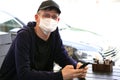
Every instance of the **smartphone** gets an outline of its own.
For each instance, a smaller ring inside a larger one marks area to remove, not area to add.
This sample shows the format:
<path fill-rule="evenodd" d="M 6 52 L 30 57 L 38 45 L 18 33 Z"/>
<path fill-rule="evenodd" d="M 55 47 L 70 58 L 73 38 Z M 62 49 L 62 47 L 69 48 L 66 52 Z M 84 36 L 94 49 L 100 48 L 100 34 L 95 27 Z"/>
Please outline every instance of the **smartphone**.
<path fill-rule="evenodd" d="M 82 66 L 81 65 L 79 69 L 86 67 L 88 64 L 93 64 L 89 62 L 86 62 L 88 63 L 84 63 Z"/>

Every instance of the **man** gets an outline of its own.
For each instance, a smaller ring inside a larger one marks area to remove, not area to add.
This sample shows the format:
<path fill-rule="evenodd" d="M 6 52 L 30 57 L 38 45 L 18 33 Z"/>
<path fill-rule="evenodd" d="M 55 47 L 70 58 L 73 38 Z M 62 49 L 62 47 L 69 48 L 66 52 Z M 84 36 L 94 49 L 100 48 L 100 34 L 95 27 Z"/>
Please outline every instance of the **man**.
<path fill-rule="evenodd" d="M 78 63 L 69 57 L 65 49 L 64 48 L 63 44 L 58 31 L 57 25 L 60 19 L 59 16 L 61 12 L 59 8 L 58 4 L 51 0 L 47 1 L 42 2 L 42 3 L 38 9 L 37 14 L 36 12 L 35 18 L 36 22 L 29 22 L 28 25 L 19 31 L 8 52 L 8 53 L 5 58 L 1 68 L 0 71 L 0 80 L 67 80 L 72 79 L 76 77 L 83 78 L 85 77 L 87 71 L 87 67 L 82 69 L 78 69 L 82 64 L 83 63 Z M 54 62 L 58 63 L 62 68 L 59 72 L 53 72 Z"/>

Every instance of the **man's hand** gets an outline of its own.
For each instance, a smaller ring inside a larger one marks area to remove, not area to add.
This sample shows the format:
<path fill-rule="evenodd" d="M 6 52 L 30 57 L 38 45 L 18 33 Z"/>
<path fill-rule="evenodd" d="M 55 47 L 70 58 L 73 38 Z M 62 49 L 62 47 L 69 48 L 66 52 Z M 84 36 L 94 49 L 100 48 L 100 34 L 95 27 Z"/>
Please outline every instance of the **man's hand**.
<path fill-rule="evenodd" d="M 80 69 L 81 71 L 80 76 L 79 74 L 78 78 L 85 78 L 86 76 L 86 72 L 87 74 L 88 67 L 87 66 L 84 68 Z M 83 65 L 82 63 L 78 62 L 76 68 L 77 69 L 81 68 L 79 67 Z"/>
<path fill-rule="evenodd" d="M 79 69 L 79 67 L 83 64 L 79 63 L 78 63 L 76 67 L 76 69 L 74 69 L 73 65 L 69 65 L 65 66 L 62 70 L 63 79 L 65 80 L 69 80 L 74 78 L 78 78 L 76 77 L 80 78 L 84 78 L 86 76 L 87 70 L 89 68 L 86 67 L 82 69 Z"/>

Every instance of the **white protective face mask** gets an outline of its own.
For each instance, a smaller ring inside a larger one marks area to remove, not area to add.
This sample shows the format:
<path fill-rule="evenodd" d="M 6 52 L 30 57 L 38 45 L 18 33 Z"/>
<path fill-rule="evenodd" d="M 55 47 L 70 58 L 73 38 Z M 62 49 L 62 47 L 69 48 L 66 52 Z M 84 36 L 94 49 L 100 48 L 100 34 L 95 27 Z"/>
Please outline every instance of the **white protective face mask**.
<path fill-rule="evenodd" d="M 42 30 L 44 33 L 44 34 L 48 35 L 47 34 L 52 32 L 56 30 L 58 23 L 58 22 L 50 18 L 41 18 L 40 21 L 40 25 L 39 26 Z"/>

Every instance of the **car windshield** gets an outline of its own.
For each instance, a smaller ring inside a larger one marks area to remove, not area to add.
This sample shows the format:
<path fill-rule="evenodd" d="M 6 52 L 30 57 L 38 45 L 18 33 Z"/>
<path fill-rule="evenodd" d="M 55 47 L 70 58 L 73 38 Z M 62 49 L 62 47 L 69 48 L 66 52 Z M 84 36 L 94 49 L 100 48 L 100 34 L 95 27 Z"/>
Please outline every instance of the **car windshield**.
<path fill-rule="evenodd" d="M 4 12 L 0 12 L 0 31 L 3 32 L 9 32 L 11 29 L 16 28 L 21 28 L 21 25 L 19 24 L 18 23 L 15 18 L 15 17 L 12 16 Z"/>

